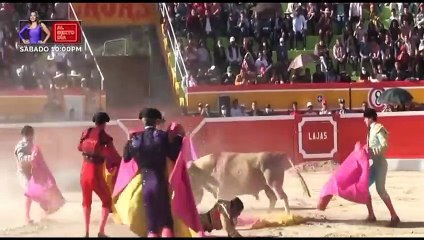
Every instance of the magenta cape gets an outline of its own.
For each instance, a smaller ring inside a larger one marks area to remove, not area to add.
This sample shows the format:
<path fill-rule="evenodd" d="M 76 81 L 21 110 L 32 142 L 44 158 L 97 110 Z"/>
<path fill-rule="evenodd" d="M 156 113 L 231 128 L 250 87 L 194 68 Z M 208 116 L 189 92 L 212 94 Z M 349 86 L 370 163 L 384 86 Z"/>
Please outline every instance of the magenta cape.
<path fill-rule="evenodd" d="M 339 196 L 345 199 L 356 203 L 365 204 L 369 199 L 368 183 L 369 179 L 369 157 L 364 147 L 357 143 L 356 142 L 355 148 L 351 153 L 339 167 L 324 186 L 321 191 L 318 205 L 318 209 L 325 210 L 333 195 Z"/>
<path fill-rule="evenodd" d="M 190 181 L 188 176 L 187 167 L 187 161 L 195 159 L 192 155 L 194 151 L 189 137 L 184 137 L 182 146 L 182 150 L 181 150 L 169 179 L 170 186 L 173 192 L 172 205 L 172 212 L 181 219 L 187 227 L 198 233 L 202 234 L 203 232 L 199 216 L 191 189 Z M 138 172 L 138 167 L 135 161 L 133 160 L 126 163 L 122 160 L 119 170 L 113 193 L 113 198 L 119 195 L 137 174 Z"/>
<path fill-rule="evenodd" d="M 24 195 L 30 198 L 34 201 L 39 203 L 42 209 L 46 211 L 50 214 L 55 212 L 61 208 L 64 205 L 65 201 L 61 193 L 56 184 L 56 181 L 44 160 L 44 158 L 39 147 L 34 145 L 33 152 L 36 152 L 36 157 L 32 163 L 32 176 L 29 181 L 27 189 Z"/>

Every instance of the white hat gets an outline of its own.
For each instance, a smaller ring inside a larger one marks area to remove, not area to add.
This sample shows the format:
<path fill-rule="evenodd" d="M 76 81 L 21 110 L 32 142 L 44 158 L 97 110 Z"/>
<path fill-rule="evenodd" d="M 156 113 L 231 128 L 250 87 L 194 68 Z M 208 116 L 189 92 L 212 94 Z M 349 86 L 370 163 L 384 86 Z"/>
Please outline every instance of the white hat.
<path fill-rule="evenodd" d="M 235 37 L 231 36 L 233 37 L 230 37 L 230 42 L 235 42 Z"/>
<path fill-rule="evenodd" d="M 307 102 L 307 107 L 309 107 L 313 106 L 312 102 Z"/>

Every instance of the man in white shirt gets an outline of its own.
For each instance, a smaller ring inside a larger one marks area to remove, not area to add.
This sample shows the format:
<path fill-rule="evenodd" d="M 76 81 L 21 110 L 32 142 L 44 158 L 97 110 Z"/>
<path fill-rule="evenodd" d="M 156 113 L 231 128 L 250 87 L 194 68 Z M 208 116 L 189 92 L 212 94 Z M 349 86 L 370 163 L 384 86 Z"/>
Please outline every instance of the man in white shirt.
<path fill-rule="evenodd" d="M 302 41 L 303 43 L 303 48 L 305 51 L 306 47 L 306 38 L 307 24 L 306 20 L 301 11 L 301 9 L 300 7 L 295 11 L 294 16 L 292 21 L 293 27 L 294 45 L 297 50 L 297 45 L 298 41 Z"/>
<path fill-rule="evenodd" d="M 327 102 L 326 100 L 322 100 L 321 105 L 322 103 L 322 107 L 319 113 L 319 115 L 331 115 L 331 111 L 328 110 Z"/>

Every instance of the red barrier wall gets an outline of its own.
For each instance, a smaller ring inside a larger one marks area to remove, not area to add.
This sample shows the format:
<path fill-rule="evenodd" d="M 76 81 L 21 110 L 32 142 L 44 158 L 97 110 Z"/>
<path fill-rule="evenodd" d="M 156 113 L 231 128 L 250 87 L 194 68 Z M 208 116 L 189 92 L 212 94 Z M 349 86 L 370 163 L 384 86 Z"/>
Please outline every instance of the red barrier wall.
<path fill-rule="evenodd" d="M 333 159 L 341 161 L 350 153 L 356 141 L 366 142 L 366 130 L 361 114 L 350 114 L 343 117 L 296 117 L 290 116 L 252 117 L 226 118 L 178 117 L 171 120 L 183 123 L 187 132 L 192 133 L 195 147 L 199 156 L 222 151 L 244 152 L 283 151 L 293 156 L 293 160 L 298 162 L 325 159 L 332 159 L 327 157 L 304 158 L 299 149 L 299 135 L 303 141 L 312 141 L 309 150 L 313 154 L 328 153 L 332 148 L 331 144 L 335 142 L 337 151 L 333 154 Z M 80 154 L 76 149 L 81 133 L 85 128 L 92 125 L 89 121 L 85 123 L 48 123 L 34 124 L 37 144 L 41 147 L 49 166 L 54 170 L 63 170 L 79 168 L 82 160 Z M 389 130 L 389 150 L 387 154 L 387 158 L 414 159 L 424 159 L 424 112 L 404 112 L 402 113 L 380 113 L 379 121 Z M 21 125 L 0 124 L 0 153 L 3 159 L 0 163 L 0 167 L 7 172 L 17 172 L 14 158 L 14 148 L 20 137 Z M 118 151 L 122 152 L 123 146 L 127 138 L 124 130 L 115 122 L 108 125 L 107 131 L 113 138 Z M 127 128 L 141 128 L 141 123 L 137 120 L 122 120 L 123 126 Z M 314 119 L 310 125 L 299 132 L 299 124 L 304 118 Z M 332 124 L 335 124 L 335 139 L 331 138 Z M 324 123 L 329 119 L 333 119 L 332 123 Z"/>

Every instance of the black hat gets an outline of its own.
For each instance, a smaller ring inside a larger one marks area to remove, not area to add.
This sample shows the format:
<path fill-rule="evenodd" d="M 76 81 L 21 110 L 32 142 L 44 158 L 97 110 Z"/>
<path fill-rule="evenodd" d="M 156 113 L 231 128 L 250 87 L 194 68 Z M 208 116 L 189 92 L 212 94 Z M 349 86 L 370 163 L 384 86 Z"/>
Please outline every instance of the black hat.
<path fill-rule="evenodd" d="M 377 111 L 376 113 L 375 109 L 371 108 L 367 108 L 366 110 L 365 108 L 364 114 L 364 118 L 370 118 L 374 120 L 378 119 L 377 118 Z"/>
<path fill-rule="evenodd" d="M 96 113 L 95 113 L 92 119 L 93 122 L 97 124 L 102 124 L 106 123 L 110 121 L 110 119 L 109 115 L 105 112 L 98 112 Z"/>
<path fill-rule="evenodd" d="M 158 109 L 152 108 L 144 108 L 139 114 L 139 119 L 145 118 L 152 119 L 163 119 L 162 114 Z"/>

